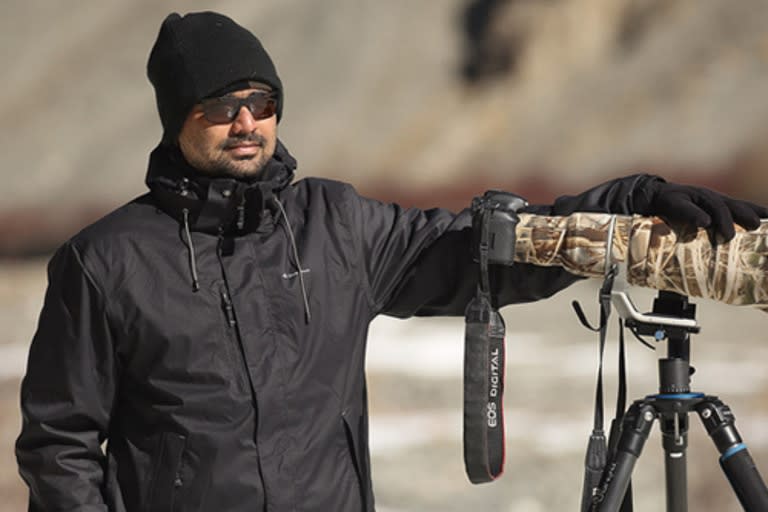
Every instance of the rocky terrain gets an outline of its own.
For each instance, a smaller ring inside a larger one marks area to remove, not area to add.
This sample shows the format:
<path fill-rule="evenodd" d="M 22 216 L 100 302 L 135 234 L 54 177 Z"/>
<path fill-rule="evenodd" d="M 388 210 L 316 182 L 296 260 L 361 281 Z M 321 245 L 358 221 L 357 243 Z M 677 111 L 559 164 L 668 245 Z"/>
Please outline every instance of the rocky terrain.
<path fill-rule="evenodd" d="M 318 175 L 351 181 L 363 192 L 409 204 L 463 207 L 473 195 L 489 187 L 514 189 L 538 201 L 550 201 L 554 194 L 575 191 L 608 177 L 640 171 L 655 172 L 768 202 L 765 139 L 768 134 L 768 97 L 763 93 L 768 73 L 768 12 L 762 0 L 441 0 L 378 2 L 374 0 L 221 0 L 214 5 L 257 33 L 274 57 L 286 87 L 286 107 L 279 133 L 300 162 L 299 175 Z M 0 156 L 4 195 L 0 205 L 0 254 L 43 253 L 96 216 L 142 192 L 147 155 L 161 136 L 151 88 L 145 77 L 145 60 L 164 14 L 209 8 L 211 2 L 168 0 L 53 2 L 46 0 L 8 0 L 0 24 L 0 63 L 4 71 L 0 115 L 6 120 L 0 140 Z"/>
<path fill-rule="evenodd" d="M 361 192 L 408 205 L 461 207 L 487 187 L 508 188 L 540 202 L 614 176 L 643 170 L 768 203 L 768 94 L 768 11 L 763 0 L 388 0 L 218 0 L 160 0 L 52 2 L 48 0 L 6 0 L 0 22 L 1 114 L 0 165 L 3 195 L 0 201 L 0 494 L 0 512 L 25 510 L 25 490 L 16 472 L 12 443 L 19 430 L 18 389 L 45 286 L 45 261 L 53 247 L 91 220 L 142 192 L 147 155 L 161 137 L 151 88 L 145 77 L 145 61 L 162 18 L 171 10 L 186 11 L 215 7 L 255 31 L 273 55 L 287 89 L 281 137 L 300 162 L 299 173 L 352 181 Z M 507 393 L 507 470 L 499 483 L 471 486 L 463 473 L 461 441 L 461 367 L 463 328 L 461 320 L 377 320 L 372 329 L 369 356 L 372 456 L 377 503 L 381 512 L 494 510 L 516 512 L 577 510 L 581 486 L 583 453 L 591 425 L 597 340 L 578 325 L 568 303 L 577 297 L 595 314 L 595 283 L 583 283 L 550 300 L 504 310 L 508 326 Z M 765 314 L 701 301 L 699 318 L 705 330 L 693 342 L 694 388 L 719 395 L 733 407 L 739 428 L 764 474 L 768 474 L 768 383 Z M 691 510 L 740 511 L 718 466 L 716 452 L 697 420 L 692 418 L 689 477 Z M 635 472 L 636 510 L 661 510 L 664 502 L 660 442 L 655 431 Z M 637 397 L 656 391 L 656 354 L 633 342 L 630 349 L 630 396 Z M 609 391 L 615 390 L 615 346 L 609 354 Z M 636 303 L 649 306 L 652 294 L 638 291 Z"/>

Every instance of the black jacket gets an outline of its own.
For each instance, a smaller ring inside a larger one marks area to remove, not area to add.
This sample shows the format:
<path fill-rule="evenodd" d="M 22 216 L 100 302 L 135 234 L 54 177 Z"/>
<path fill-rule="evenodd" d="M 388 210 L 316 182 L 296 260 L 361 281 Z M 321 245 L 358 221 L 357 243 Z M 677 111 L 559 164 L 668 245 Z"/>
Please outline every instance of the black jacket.
<path fill-rule="evenodd" d="M 134 200 L 79 233 L 58 250 L 49 265 L 49 285 L 22 387 L 23 428 L 16 447 L 20 472 L 30 488 L 30 511 L 276 511 L 358 512 L 374 510 L 370 476 L 364 356 L 369 322 L 377 315 L 461 315 L 477 284 L 477 269 L 470 256 L 470 215 L 439 210 L 406 209 L 361 197 L 348 184 L 309 178 L 291 184 L 295 163 L 281 145 L 263 181 L 251 184 L 227 179 L 205 179 L 195 175 L 174 152 L 160 147 L 152 153 L 147 181 L 151 192 Z M 499 305 L 545 298 L 577 279 L 558 269 L 519 265 L 494 269 L 495 300 Z M 580 196 L 560 199 L 545 212 L 566 213 L 575 209 L 629 213 L 633 194 L 650 177 L 636 176 L 608 183 Z"/>

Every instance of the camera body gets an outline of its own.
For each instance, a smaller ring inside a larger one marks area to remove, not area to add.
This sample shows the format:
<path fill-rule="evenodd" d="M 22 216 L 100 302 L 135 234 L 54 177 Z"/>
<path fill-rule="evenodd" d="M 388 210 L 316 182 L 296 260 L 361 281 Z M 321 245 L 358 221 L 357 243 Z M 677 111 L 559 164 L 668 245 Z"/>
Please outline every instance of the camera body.
<path fill-rule="evenodd" d="M 493 264 L 513 265 L 514 260 L 516 237 L 516 229 L 519 219 L 516 213 L 529 204 L 525 199 L 515 194 L 496 190 L 489 190 L 481 197 L 474 198 L 472 202 L 473 251 L 475 260 L 480 261 L 482 252 L 487 251 L 487 262 Z"/>

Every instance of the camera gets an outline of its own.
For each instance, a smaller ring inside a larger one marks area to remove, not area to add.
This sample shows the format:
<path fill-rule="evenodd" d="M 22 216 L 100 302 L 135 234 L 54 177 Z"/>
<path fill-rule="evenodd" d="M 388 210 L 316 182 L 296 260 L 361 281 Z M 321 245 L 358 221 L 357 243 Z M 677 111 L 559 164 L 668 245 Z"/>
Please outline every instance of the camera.
<path fill-rule="evenodd" d="M 516 237 L 515 231 L 518 221 L 517 212 L 528 205 L 527 201 L 520 196 L 511 193 L 495 190 L 489 190 L 481 197 L 474 198 L 472 202 L 473 252 L 476 261 L 481 261 L 483 252 L 487 252 L 487 262 L 493 264 L 513 265 L 514 260 Z"/>

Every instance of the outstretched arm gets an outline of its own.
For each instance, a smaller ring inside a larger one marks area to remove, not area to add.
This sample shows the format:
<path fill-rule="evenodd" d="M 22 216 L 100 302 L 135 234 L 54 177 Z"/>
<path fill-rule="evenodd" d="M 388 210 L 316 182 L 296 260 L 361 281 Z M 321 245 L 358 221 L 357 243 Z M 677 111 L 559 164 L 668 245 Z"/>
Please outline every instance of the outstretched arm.
<path fill-rule="evenodd" d="M 405 209 L 356 196 L 353 221 L 361 240 L 361 257 L 364 261 L 374 312 L 403 317 L 414 315 L 463 315 L 465 306 L 474 294 L 478 280 L 478 266 L 471 257 L 471 214 L 466 210 L 458 214 L 439 209 L 429 210 Z M 609 181 L 577 195 L 558 197 L 553 204 L 527 208 L 530 212 L 549 215 L 569 215 L 575 212 L 595 212 L 625 214 L 659 215 L 673 223 L 694 227 L 709 227 L 720 241 L 733 238 L 733 221 L 749 229 L 757 227 L 760 217 L 768 217 L 768 209 L 749 203 L 732 199 L 709 190 L 670 183 L 658 177 L 641 174 Z M 525 264 L 509 266 L 494 265 L 491 269 L 492 298 L 496 306 L 537 300 L 548 297 L 580 279 L 560 268 L 548 268 Z"/>

